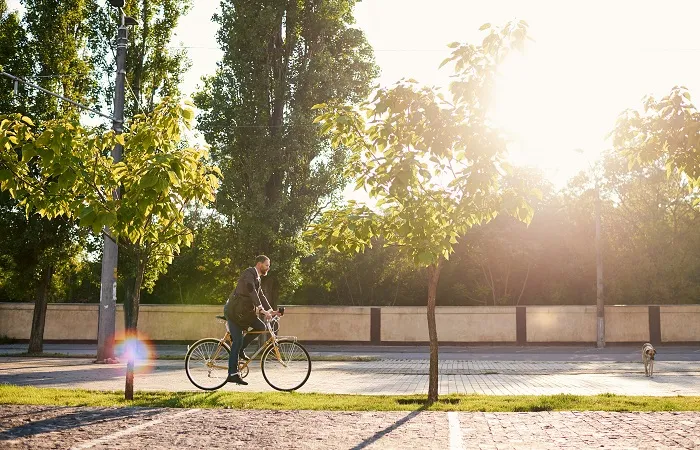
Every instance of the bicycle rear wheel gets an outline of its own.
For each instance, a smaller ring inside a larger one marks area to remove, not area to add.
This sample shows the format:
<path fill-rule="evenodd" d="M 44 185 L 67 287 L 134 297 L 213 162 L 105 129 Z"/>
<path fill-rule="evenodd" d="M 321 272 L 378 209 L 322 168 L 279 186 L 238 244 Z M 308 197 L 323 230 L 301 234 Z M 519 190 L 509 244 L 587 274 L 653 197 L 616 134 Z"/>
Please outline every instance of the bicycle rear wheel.
<path fill-rule="evenodd" d="M 186 355 L 185 362 L 185 367 L 187 375 L 190 381 L 197 387 L 204 390 L 215 390 L 220 388 L 225 385 L 228 375 L 228 362 L 230 355 L 230 349 L 226 344 L 215 338 L 205 338 L 194 343 L 189 349 Z"/>
<path fill-rule="evenodd" d="M 303 386 L 309 378 L 311 370 L 311 359 L 306 349 L 300 343 L 290 340 L 281 340 L 275 345 L 270 345 L 262 354 L 261 368 L 263 376 L 267 383 L 273 388 L 280 391 L 293 391 Z"/>

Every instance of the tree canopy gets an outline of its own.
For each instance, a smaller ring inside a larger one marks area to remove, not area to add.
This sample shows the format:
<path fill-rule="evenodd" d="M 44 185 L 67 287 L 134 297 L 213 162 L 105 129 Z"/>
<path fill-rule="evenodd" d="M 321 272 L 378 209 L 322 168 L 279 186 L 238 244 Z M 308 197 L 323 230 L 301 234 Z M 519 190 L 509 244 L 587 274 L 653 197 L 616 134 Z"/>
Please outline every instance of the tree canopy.
<path fill-rule="evenodd" d="M 280 287 L 290 292 L 298 282 L 297 262 L 304 249 L 299 234 L 323 205 L 333 198 L 346 183 L 341 173 L 345 162 L 345 149 L 332 149 L 312 121 L 314 113 L 310 108 L 315 104 L 330 101 L 356 101 L 368 95 L 371 83 L 377 72 L 372 51 L 362 31 L 355 27 L 352 12 L 356 0 L 304 1 L 292 2 L 278 0 L 262 3 L 251 0 L 222 0 L 220 13 L 213 18 L 221 26 L 216 37 L 224 53 L 215 74 L 206 79 L 204 87 L 195 97 L 196 104 L 202 111 L 198 126 L 212 147 L 212 155 L 225 177 L 217 196 L 216 207 L 226 225 L 220 239 L 229 250 L 230 270 L 234 273 L 250 265 L 256 254 L 264 253 L 272 258 L 273 270 L 264 281 L 264 289 L 272 301 L 276 302 Z"/>
<path fill-rule="evenodd" d="M 452 55 L 443 64 L 454 63 L 455 79 L 450 85 L 449 98 L 435 88 L 423 87 L 413 80 L 402 80 L 392 87 L 378 89 L 373 99 L 357 108 L 353 105 L 321 104 L 313 107 L 322 111 L 315 120 L 322 125 L 321 131 L 330 134 L 332 145 L 346 147 L 351 151 L 344 174 L 376 201 L 376 208 L 352 202 L 345 207 L 327 210 L 317 223 L 312 224 L 308 233 L 314 244 L 342 252 L 359 252 L 371 246 L 375 235 L 385 245 L 395 246 L 417 266 L 428 268 L 427 314 L 430 343 L 430 370 L 428 400 L 437 401 L 437 376 L 438 346 L 435 319 L 436 292 L 442 264 L 453 251 L 453 246 L 470 228 L 488 221 L 501 212 L 508 212 L 523 220 L 530 220 L 532 209 L 525 200 L 523 187 L 502 182 L 506 164 L 506 141 L 499 131 L 491 125 L 488 115 L 489 97 L 497 68 L 511 49 L 522 48 L 527 36 L 527 22 L 521 21 L 507 24 L 502 28 L 481 27 L 488 32 L 480 45 L 454 43 Z"/>

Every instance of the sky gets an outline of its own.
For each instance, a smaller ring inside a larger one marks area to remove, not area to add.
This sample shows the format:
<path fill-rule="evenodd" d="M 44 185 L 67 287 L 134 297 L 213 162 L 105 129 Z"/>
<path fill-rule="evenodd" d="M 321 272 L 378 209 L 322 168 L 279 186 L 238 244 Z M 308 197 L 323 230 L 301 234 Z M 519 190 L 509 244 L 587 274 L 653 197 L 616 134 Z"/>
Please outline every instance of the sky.
<path fill-rule="evenodd" d="M 517 164 L 538 167 L 557 186 L 563 186 L 570 177 L 594 163 L 602 151 L 611 146 L 605 137 L 613 128 L 618 115 L 627 108 L 639 108 L 644 95 L 664 96 L 674 85 L 683 85 L 700 95 L 700 40 L 697 36 L 697 19 L 700 15 L 700 2 L 689 1 L 591 0 L 584 2 L 537 0 L 494 0 L 490 1 L 448 0 L 364 0 L 355 7 L 356 25 L 364 31 L 375 52 L 376 60 L 382 71 L 378 83 L 385 86 L 404 78 L 412 78 L 429 85 L 446 86 L 450 72 L 448 67 L 438 70 L 439 63 L 450 54 L 446 45 L 453 41 L 479 43 L 485 34 L 478 29 L 484 22 L 499 26 L 513 19 L 527 20 L 532 38 L 523 55 L 514 55 L 505 63 L 494 94 L 493 118 L 511 137 L 511 160 Z M 194 65 L 185 78 L 183 92 L 193 91 L 201 75 L 212 72 L 221 53 L 216 48 L 216 26 L 209 26 L 209 19 L 218 7 L 218 1 L 200 1 L 180 25 L 177 39 L 182 39 L 184 45 L 202 47 L 189 52 Z"/>
<path fill-rule="evenodd" d="M 499 26 L 513 19 L 527 20 L 532 41 L 523 55 L 514 55 L 504 65 L 497 83 L 493 108 L 493 118 L 511 137 L 510 152 L 513 163 L 540 168 L 557 186 L 563 186 L 569 178 L 595 161 L 600 152 L 610 147 L 605 137 L 613 128 L 617 115 L 627 108 L 640 108 L 643 95 L 664 96 L 674 85 L 683 85 L 700 96 L 700 40 L 697 36 L 697 19 L 700 15 L 700 2 L 675 0 L 664 1 L 590 0 L 583 2 L 540 0 L 493 0 L 489 1 L 451 0 L 364 0 L 355 7 L 356 26 L 363 30 L 374 49 L 377 63 L 381 67 L 380 85 L 390 85 L 402 78 L 412 78 L 429 85 L 445 86 L 450 73 L 448 67 L 438 71 L 439 63 L 450 54 L 447 44 L 453 41 L 479 43 L 485 34 L 477 30 L 484 22 Z M 222 54 L 216 43 L 216 25 L 210 19 L 220 3 L 215 0 L 196 0 L 190 13 L 181 20 L 172 45 L 188 47 L 192 66 L 183 79 L 182 90 L 186 95 L 194 92 L 202 76 L 213 73 Z M 10 7 L 19 0 L 9 0 Z"/>

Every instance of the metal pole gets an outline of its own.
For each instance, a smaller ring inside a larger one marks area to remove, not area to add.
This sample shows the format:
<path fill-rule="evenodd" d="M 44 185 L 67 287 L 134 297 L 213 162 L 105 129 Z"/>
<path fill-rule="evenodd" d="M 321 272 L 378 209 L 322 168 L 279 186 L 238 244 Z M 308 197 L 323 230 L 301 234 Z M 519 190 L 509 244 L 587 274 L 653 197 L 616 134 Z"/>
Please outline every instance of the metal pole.
<path fill-rule="evenodd" d="M 114 358 L 114 337 L 116 325 L 116 301 L 117 279 L 118 247 L 117 242 L 112 238 L 109 228 L 105 227 L 103 231 L 103 251 L 101 277 L 100 303 L 98 325 L 97 362 L 103 362 L 109 358 Z M 123 132 L 123 123 L 125 92 L 125 77 L 126 73 L 125 66 L 127 46 L 127 30 L 124 13 L 120 12 L 121 21 L 118 32 L 116 60 L 117 68 L 115 88 L 113 129 L 117 135 Z M 112 151 L 112 156 L 115 162 L 121 161 L 123 147 L 117 143 Z M 120 194 L 118 190 L 113 193 L 114 198 L 118 198 Z"/>
<path fill-rule="evenodd" d="M 595 184 L 596 201 L 595 212 L 595 236 L 596 260 L 597 310 L 597 348 L 601 348 L 605 347 L 605 325 L 604 308 L 603 285 L 603 270 L 601 244 L 601 206 L 599 181 L 596 175 Z"/>

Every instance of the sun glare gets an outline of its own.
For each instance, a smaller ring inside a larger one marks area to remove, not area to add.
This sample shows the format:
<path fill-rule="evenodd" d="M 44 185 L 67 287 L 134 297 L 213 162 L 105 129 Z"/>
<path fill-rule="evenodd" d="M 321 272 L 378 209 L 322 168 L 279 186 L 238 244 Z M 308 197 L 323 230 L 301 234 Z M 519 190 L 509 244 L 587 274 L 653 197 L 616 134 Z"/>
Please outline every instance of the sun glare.
<path fill-rule="evenodd" d="M 495 125 L 506 133 L 510 142 L 509 148 L 511 161 L 519 165 L 533 166 L 544 170 L 562 165 L 560 159 L 561 147 L 555 144 L 567 142 L 567 114 L 562 114 L 566 102 L 565 95 L 552 76 L 558 69 L 550 64 L 545 64 L 529 55 L 512 54 L 502 65 L 492 93 L 491 117 Z"/>
<path fill-rule="evenodd" d="M 141 333 L 139 338 L 128 338 L 124 339 L 123 336 L 117 336 L 118 343 L 115 347 L 115 353 L 122 363 L 127 363 L 130 359 L 134 359 L 134 367 L 135 373 L 146 373 L 151 371 L 151 367 L 148 362 L 155 357 L 154 345 Z"/>
<path fill-rule="evenodd" d="M 541 169 L 555 184 L 560 184 L 583 168 L 580 155 L 575 154 L 574 149 L 583 148 L 593 159 L 601 152 L 606 134 L 613 126 L 617 110 L 612 105 L 604 104 L 606 98 L 612 98 L 614 87 L 601 78 L 610 65 L 605 55 L 597 54 L 595 59 L 586 60 L 586 55 L 574 55 L 559 48 L 551 46 L 510 55 L 500 68 L 492 96 L 491 117 L 495 125 L 504 131 L 509 139 L 509 156 L 513 164 Z"/>

